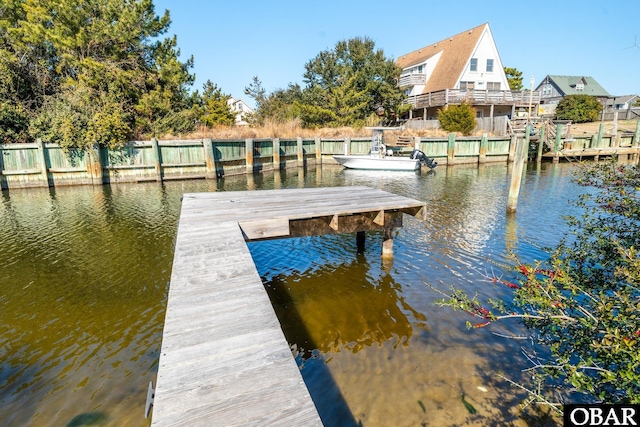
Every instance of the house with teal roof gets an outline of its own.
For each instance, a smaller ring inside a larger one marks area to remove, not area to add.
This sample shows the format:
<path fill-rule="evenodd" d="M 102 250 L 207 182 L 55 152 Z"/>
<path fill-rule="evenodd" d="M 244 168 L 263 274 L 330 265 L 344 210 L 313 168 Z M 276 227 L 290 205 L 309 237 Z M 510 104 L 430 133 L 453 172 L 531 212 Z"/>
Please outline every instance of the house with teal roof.
<path fill-rule="evenodd" d="M 593 96 L 599 99 L 604 105 L 611 96 L 593 77 L 587 76 L 575 76 L 547 75 L 539 84 L 535 90 L 540 92 L 540 96 L 541 104 L 556 104 L 567 95 L 578 95 L 580 94 Z"/>

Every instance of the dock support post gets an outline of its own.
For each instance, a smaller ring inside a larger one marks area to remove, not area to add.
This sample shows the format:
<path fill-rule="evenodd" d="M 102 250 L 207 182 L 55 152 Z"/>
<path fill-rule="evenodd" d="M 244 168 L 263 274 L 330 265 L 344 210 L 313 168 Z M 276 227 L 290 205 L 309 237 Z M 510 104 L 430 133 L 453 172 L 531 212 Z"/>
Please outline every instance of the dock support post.
<path fill-rule="evenodd" d="M 213 145 L 213 142 L 211 138 L 205 138 L 203 141 L 203 146 L 205 158 L 206 170 L 206 179 L 216 179 L 217 175 Z"/>
<path fill-rule="evenodd" d="M 512 135 L 510 142 L 509 149 L 508 158 L 508 162 L 513 162 L 514 160 L 516 148 L 517 141 L 517 137 L 516 135 Z"/>
<path fill-rule="evenodd" d="M 542 125 L 539 130 L 538 146 L 537 157 L 536 159 L 539 164 L 542 160 L 543 149 L 546 139 L 546 130 L 545 125 Z"/>
<path fill-rule="evenodd" d="M 321 164 L 322 162 L 322 143 L 320 137 L 316 137 L 315 140 L 316 163 L 317 164 Z"/>
<path fill-rule="evenodd" d="M 280 142 L 279 138 L 273 138 L 272 142 L 273 146 L 273 169 L 276 170 L 280 170 L 281 168 L 280 144 Z"/>
<path fill-rule="evenodd" d="M 447 156 L 447 164 L 453 164 L 455 159 L 455 134 L 453 133 L 449 133 L 448 139 Z"/>
<path fill-rule="evenodd" d="M 47 187 L 52 186 L 49 180 L 48 171 L 48 167 L 46 157 L 45 148 L 44 144 L 40 138 L 37 138 L 36 142 L 38 151 L 39 161 L 41 165 L 41 172 L 43 181 Z"/>
<path fill-rule="evenodd" d="M 382 259 L 389 259 L 393 258 L 393 228 L 384 228 L 383 232 L 382 253 Z"/>
<path fill-rule="evenodd" d="M 253 154 L 254 148 L 254 143 L 252 138 L 246 138 L 245 141 L 245 155 L 246 173 L 252 174 L 254 170 L 254 158 Z"/>
<path fill-rule="evenodd" d="M 363 231 L 358 231 L 356 234 L 357 253 L 363 253 L 365 250 L 366 233 Z"/>
<path fill-rule="evenodd" d="M 488 134 L 483 132 L 482 137 L 480 142 L 479 153 L 478 163 L 482 164 L 486 163 L 486 156 L 488 145 Z"/>
<path fill-rule="evenodd" d="M 351 146 L 351 141 L 350 137 L 345 137 L 344 144 L 344 155 L 350 155 L 351 153 L 351 149 L 350 144 Z"/>
<path fill-rule="evenodd" d="M 597 147 L 600 148 L 602 147 L 602 142 L 604 130 L 604 125 L 602 122 L 599 127 L 598 133 L 597 136 Z"/>
<path fill-rule="evenodd" d="M 161 155 L 160 149 L 158 143 L 158 141 L 154 136 L 151 140 L 152 158 L 156 175 L 156 181 L 162 181 Z"/>
<path fill-rule="evenodd" d="M 304 152 L 303 141 L 301 137 L 297 137 L 297 166 L 300 167 L 304 167 Z"/>
<path fill-rule="evenodd" d="M 99 144 L 95 144 L 87 149 L 87 159 L 88 163 L 87 166 L 91 179 L 92 185 L 102 185 L 104 180 L 103 173 L 103 169 L 101 161 L 101 151 Z"/>
<path fill-rule="evenodd" d="M 562 124 L 557 124 L 556 127 L 556 132 L 554 144 L 554 153 L 558 153 L 561 149 L 563 126 Z"/>
<path fill-rule="evenodd" d="M 526 128 L 524 140 L 520 139 L 516 141 L 516 151 L 512 173 L 507 205 L 507 214 L 516 212 L 524 163 L 529 144 L 530 137 L 529 134 L 529 127 Z"/>
<path fill-rule="evenodd" d="M 636 162 L 638 159 L 639 155 L 638 150 L 637 150 L 640 145 L 640 121 L 636 121 L 636 129 L 632 142 L 632 147 L 636 149 L 632 156 L 632 157 Z"/>

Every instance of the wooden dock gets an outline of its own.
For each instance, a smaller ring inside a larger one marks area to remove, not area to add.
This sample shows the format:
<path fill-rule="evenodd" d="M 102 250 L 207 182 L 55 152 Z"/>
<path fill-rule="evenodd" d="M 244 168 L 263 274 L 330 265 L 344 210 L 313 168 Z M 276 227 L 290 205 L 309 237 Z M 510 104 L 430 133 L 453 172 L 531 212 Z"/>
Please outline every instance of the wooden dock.
<path fill-rule="evenodd" d="M 546 153 L 541 156 L 547 158 L 552 158 L 555 163 L 561 158 L 575 159 L 582 160 L 588 158 L 598 161 L 601 157 L 622 156 L 626 156 L 637 157 L 640 153 L 640 147 L 605 147 L 603 148 L 594 148 L 572 149 L 563 149 L 559 151 Z"/>
<path fill-rule="evenodd" d="M 273 190 L 184 194 L 178 229 L 152 415 L 152 426 L 236 426 L 240 425 L 281 426 L 321 426 L 322 423 L 298 368 L 245 242 L 255 240 L 332 233 L 356 232 L 361 239 L 366 230 L 385 229 L 383 240 L 391 238 L 387 231 L 402 225 L 402 214 L 410 214 L 424 219 L 426 203 L 366 187 L 331 187 L 325 188 Z"/>

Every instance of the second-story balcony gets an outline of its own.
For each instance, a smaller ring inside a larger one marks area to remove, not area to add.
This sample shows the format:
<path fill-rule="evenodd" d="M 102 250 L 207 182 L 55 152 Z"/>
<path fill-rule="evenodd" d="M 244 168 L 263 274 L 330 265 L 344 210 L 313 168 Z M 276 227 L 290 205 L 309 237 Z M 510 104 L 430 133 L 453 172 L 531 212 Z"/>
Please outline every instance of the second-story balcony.
<path fill-rule="evenodd" d="M 406 87 L 410 87 L 418 85 L 426 85 L 426 74 L 412 73 L 413 74 L 408 74 L 400 76 L 399 86 L 402 88 Z"/>
<path fill-rule="evenodd" d="M 488 90 L 469 90 L 448 89 L 407 97 L 402 103 L 406 105 L 408 104 L 415 108 L 439 107 L 450 104 L 459 104 L 463 102 L 467 102 L 473 105 L 488 105 L 492 104 L 501 105 L 514 105 L 525 106 L 529 104 L 536 105 L 540 103 L 540 91 L 534 91 Z"/>

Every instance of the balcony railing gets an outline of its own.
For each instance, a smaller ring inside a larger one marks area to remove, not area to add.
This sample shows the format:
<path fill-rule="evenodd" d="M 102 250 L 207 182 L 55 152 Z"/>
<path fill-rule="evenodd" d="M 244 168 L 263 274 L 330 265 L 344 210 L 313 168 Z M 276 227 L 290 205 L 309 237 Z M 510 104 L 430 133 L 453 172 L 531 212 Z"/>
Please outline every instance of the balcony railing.
<path fill-rule="evenodd" d="M 528 105 L 530 102 L 535 105 L 540 103 L 540 91 L 533 91 L 481 90 L 469 90 L 448 89 L 409 97 L 404 100 L 404 105 L 412 105 L 413 108 L 423 108 L 443 106 L 449 104 L 459 104 L 463 102 L 486 105 L 490 104 L 505 105 Z"/>
<path fill-rule="evenodd" d="M 426 74 L 411 73 L 411 74 L 404 75 L 400 77 L 399 86 L 402 87 L 409 87 L 419 85 L 426 85 Z"/>

